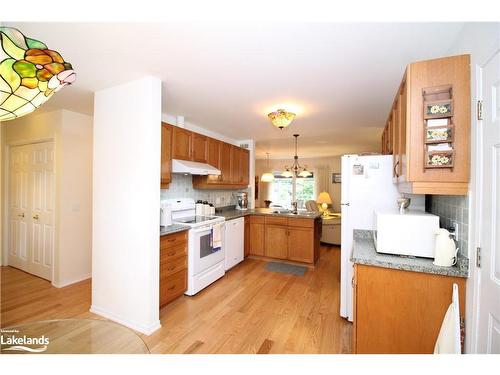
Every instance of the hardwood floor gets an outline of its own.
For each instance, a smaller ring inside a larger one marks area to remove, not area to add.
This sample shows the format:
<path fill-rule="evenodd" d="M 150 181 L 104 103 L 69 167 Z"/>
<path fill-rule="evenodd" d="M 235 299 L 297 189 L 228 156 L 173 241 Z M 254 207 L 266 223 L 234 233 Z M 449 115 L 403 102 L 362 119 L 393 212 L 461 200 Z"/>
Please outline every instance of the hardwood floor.
<path fill-rule="evenodd" d="M 248 259 L 229 271 L 226 276 L 193 297 L 182 296 L 160 311 L 162 328 L 150 336 L 140 335 L 153 353 L 351 353 L 351 335 L 352 325 L 339 317 L 340 251 L 338 247 L 321 246 L 321 258 L 314 269 L 309 269 L 303 277 L 267 271 L 262 260 Z M 25 322 L 46 319 L 78 317 L 83 318 L 100 318 L 89 311 L 91 282 L 86 281 L 61 289 L 54 288 L 46 281 L 9 267 L 2 267 L 1 283 L 1 327 Z"/>

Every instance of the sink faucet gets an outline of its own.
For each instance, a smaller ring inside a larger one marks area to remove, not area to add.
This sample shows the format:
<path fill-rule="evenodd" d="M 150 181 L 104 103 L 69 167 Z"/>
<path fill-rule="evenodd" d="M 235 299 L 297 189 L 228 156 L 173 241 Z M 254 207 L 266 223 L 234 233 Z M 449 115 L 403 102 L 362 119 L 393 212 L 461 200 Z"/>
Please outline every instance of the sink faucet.
<path fill-rule="evenodd" d="M 298 211 L 298 205 L 297 201 L 293 201 L 295 202 L 292 202 L 293 213 L 295 213 L 295 215 Z"/>

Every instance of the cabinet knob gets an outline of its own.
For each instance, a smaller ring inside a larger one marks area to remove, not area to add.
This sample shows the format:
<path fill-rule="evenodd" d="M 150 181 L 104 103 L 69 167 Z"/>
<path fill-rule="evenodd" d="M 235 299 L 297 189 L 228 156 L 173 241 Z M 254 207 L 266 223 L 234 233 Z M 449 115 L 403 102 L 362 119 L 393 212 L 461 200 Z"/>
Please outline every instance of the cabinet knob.
<path fill-rule="evenodd" d="M 36 213 L 33 217 L 33 219 L 38 220 L 39 220 L 39 215 L 37 214 Z"/>
<path fill-rule="evenodd" d="M 25 216 L 25 214 L 23 213 L 19 214 L 18 213 L 18 217 L 24 218 Z"/>

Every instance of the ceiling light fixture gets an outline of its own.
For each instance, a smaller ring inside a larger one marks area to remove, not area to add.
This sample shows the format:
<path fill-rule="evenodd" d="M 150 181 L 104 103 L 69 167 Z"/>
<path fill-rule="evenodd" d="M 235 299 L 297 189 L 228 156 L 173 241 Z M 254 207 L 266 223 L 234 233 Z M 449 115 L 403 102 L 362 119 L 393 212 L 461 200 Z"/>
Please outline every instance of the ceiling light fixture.
<path fill-rule="evenodd" d="M 286 177 L 287 178 L 295 176 L 297 179 L 297 177 L 301 177 L 303 178 L 311 176 L 313 174 L 309 171 L 308 171 L 306 166 L 302 167 L 299 162 L 298 159 L 297 150 L 297 146 L 299 134 L 294 134 L 295 140 L 295 153 L 293 162 L 291 166 L 289 167 L 285 167 L 285 169 L 281 174 L 282 177 Z"/>
<path fill-rule="evenodd" d="M 270 182 L 274 181 L 274 176 L 272 172 L 267 172 L 266 172 L 262 174 L 261 179 L 262 182 Z M 268 171 L 270 170 L 269 165 L 269 153 L 266 153 L 267 157 L 267 169 Z"/>
<path fill-rule="evenodd" d="M 51 50 L 42 42 L 25 36 L 17 29 L 9 27 L 0 27 L 0 122 L 14 119 L 30 113 L 51 98 L 53 94 L 74 81 L 76 76 L 71 64 L 65 61 L 58 52 Z"/>
<path fill-rule="evenodd" d="M 289 126 L 296 116 L 295 113 L 289 112 L 283 109 L 279 109 L 275 111 L 268 114 L 269 119 L 271 120 L 272 124 L 280 129 L 282 129 L 288 126 Z"/>

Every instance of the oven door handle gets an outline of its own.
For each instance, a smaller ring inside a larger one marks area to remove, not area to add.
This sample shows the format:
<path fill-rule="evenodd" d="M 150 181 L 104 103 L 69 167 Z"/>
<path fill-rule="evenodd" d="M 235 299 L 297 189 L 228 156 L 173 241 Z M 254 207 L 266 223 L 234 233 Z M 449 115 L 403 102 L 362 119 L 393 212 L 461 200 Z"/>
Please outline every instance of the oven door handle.
<path fill-rule="evenodd" d="M 194 228 L 192 229 L 193 233 L 195 233 L 210 232 L 212 230 L 212 226 L 204 226 L 206 227 Z M 221 223 L 221 230 L 224 230 L 225 228 L 225 223 Z"/>

